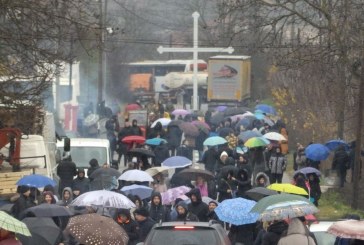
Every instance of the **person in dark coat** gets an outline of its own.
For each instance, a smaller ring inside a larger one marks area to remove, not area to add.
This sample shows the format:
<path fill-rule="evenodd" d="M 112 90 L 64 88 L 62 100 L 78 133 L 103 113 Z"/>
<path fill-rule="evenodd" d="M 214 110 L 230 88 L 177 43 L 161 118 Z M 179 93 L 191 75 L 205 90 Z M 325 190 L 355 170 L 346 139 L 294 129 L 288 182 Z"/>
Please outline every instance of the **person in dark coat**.
<path fill-rule="evenodd" d="M 138 226 L 137 222 L 132 219 L 130 213 L 131 212 L 127 209 L 118 209 L 117 211 L 116 222 L 124 229 L 127 234 L 129 238 L 128 245 L 135 245 L 137 242 L 139 237 Z"/>
<path fill-rule="evenodd" d="M 118 140 L 117 144 L 118 144 L 117 150 L 118 154 L 118 164 L 120 164 L 121 157 L 124 155 L 124 166 L 126 166 L 128 159 L 127 160 L 127 155 L 128 145 L 122 142 L 122 141 L 125 137 L 133 135 L 133 130 L 128 119 L 126 119 L 125 122 L 124 127 L 119 131 L 118 136 Z"/>
<path fill-rule="evenodd" d="M 221 202 L 227 199 L 230 199 L 235 197 L 236 189 L 237 191 L 237 183 L 235 180 L 234 173 L 231 169 L 231 171 L 228 171 L 227 175 L 223 176 L 222 175 L 220 179 L 218 182 L 218 188 L 219 196 L 218 201 Z"/>
<path fill-rule="evenodd" d="M 155 192 L 152 193 L 151 198 L 151 204 L 149 209 L 150 217 L 151 218 L 156 222 L 159 223 L 160 221 L 165 222 L 171 221 L 170 220 L 170 210 L 169 210 L 163 205 L 162 204 L 162 198 L 160 193 L 155 191 Z"/>
<path fill-rule="evenodd" d="M 190 147 L 187 146 L 186 141 L 185 139 L 180 146 L 176 148 L 176 155 L 178 156 L 182 156 L 187 158 L 191 160 L 192 161 L 193 159 L 192 152 L 190 148 Z"/>
<path fill-rule="evenodd" d="M 238 244 L 249 245 L 253 245 L 254 243 L 254 237 L 255 223 L 251 224 L 239 225 L 231 225 L 228 235 L 232 245 Z"/>
<path fill-rule="evenodd" d="M 283 174 L 286 169 L 287 165 L 287 160 L 285 156 L 281 153 L 281 151 L 280 147 L 276 147 L 278 148 L 275 148 L 275 153 L 271 155 L 269 162 L 269 167 L 271 174 L 271 183 L 282 183 Z"/>
<path fill-rule="evenodd" d="M 140 127 L 139 128 L 138 123 L 136 119 L 133 119 L 132 123 L 131 132 L 132 130 L 132 135 L 135 135 L 142 136 L 142 131 Z"/>
<path fill-rule="evenodd" d="M 77 177 L 73 180 L 72 189 L 73 191 L 78 190 L 79 190 L 79 194 L 77 195 L 80 195 L 84 193 L 89 191 L 90 189 L 90 183 L 89 179 L 85 177 L 85 172 L 83 169 L 79 169 L 78 172 Z"/>
<path fill-rule="evenodd" d="M 158 138 L 165 138 L 165 132 L 161 123 L 162 122 L 157 122 L 155 126 L 153 127 L 155 128 L 150 128 L 148 129 L 148 133 L 147 137 L 148 139 L 160 137 Z"/>
<path fill-rule="evenodd" d="M 169 158 L 169 150 L 167 144 L 162 141 L 160 144 L 161 145 L 156 146 L 154 150 L 155 157 L 154 160 L 154 166 L 161 166 L 161 163 L 168 158 Z"/>
<path fill-rule="evenodd" d="M 346 182 L 346 177 L 347 171 L 350 167 L 350 158 L 348 153 L 346 152 L 345 148 L 346 147 L 342 145 L 338 147 L 338 148 L 335 152 L 335 153 L 332 165 L 332 169 L 337 171 L 337 173 L 340 179 L 340 187 L 344 187 L 344 183 Z"/>
<path fill-rule="evenodd" d="M 195 139 L 195 147 L 194 149 L 198 151 L 199 155 L 199 160 L 202 159 L 204 147 L 203 142 L 206 140 L 208 136 L 204 131 L 200 130 L 199 129 L 199 134 Z"/>
<path fill-rule="evenodd" d="M 64 188 L 67 187 L 72 187 L 73 178 L 77 175 L 77 170 L 76 165 L 72 160 L 69 152 L 64 152 L 65 156 L 57 167 L 57 175 L 58 175 L 60 179 L 59 184 L 59 194 L 61 194 Z"/>
<path fill-rule="evenodd" d="M 209 202 L 208 207 L 209 210 L 207 214 L 207 221 L 215 221 L 221 224 L 222 226 L 223 224 L 223 223 L 218 217 L 214 210 L 218 206 L 218 202 L 214 200 L 213 200 Z"/>
<path fill-rule="evenodd" d="M 28 208 L 35 206 L 35 204 L 32 200 L 30 196 L 31 193 L 30 188 L 31 187 L 25 186 L 19 186 L 18 188 L 18 192 L 20 195 L 18 199 L 15 202 L 12 208 L 11 209 L 11 213 L 15 218 L 20 219 L 21 219 L 23 215 L 23 211 L 27 209 Z"/>
<path fill-rule="evenodd" d="M 315 206 L 318 206 L 318 201 L 320 198 L 322 193 L 321 190 L 320 185 L 320 181 L 319 177 L 316 174 L 312 173 L 313 174 L 308 174 L 308 178 L 310 189 L 310 198 L 311 196 L 314 200 L 313 202 Z"/>
<path fill-rule="evenodd" d="M 207 204 L 202 201 L 202 199 L 200 191 L 198 188 L 194 188 L 186 194 L 190 199 L 191 201 L 192 202 L 188 204 L 188 211 L 196 215 L 201 222 L 206 222 L 207 220 L 207 215 L 209 211 L 208 206 Z"/>
<path fill-rule="evenodd" d="M 203 162 L 205 166 L 205 169 L 210 171 L 210 172 L 214 173 L 217 159 L 218 159 L 218 152 L 216 147 L 209 146 L 207 151 L 205 151 L 201 160 L 202 164 Z"/>
<path fill-rule="evenodd" d="M 100 168 L 99 164 L 97 160 L 97 159 L 94 158 L 89 161 L 89 165 L 90 167 L 89 166 L 87 173 L 89 177 L 96 169 Z M 93 179 L 91 178 L 88 180 L 92 181 Z"/>
<path fill-rule="evenodd" d="M 156 222 L 152 219 L 149 216 L 149 210 L 144 207 L 139 207 L 141 208 L 137 208 L 134 212 L 135 219 L 137 222 L 139 227 L 138 232 L 138 237 L 137 241 L 139 242 L 143 242 L 145 241 L 148 234 Z"/>
<path fill-rule="evenodd" d="M 176 125 L 170 125 L 172 126 L 168 126 L 167 129 L 166 139 L 168 143 L 169 148 L 171 151 L 171 155 L 174 156 L 176 155 L 176 150 L 181 144 L 182 135 L 183 133 L 180 128 Z"/>
<path fill-rule="evenodd" d="M 269 225 L 269 226 L 267 229 L 267 231 L 263 236 L 261 245 L 277 245 L 282 235 L 286 234 L 288 228 L 288 224 L 284 221 L 276 221 Z"/>
<path fill-rule="evenodd" d="M 245 193 L 247 191 L 251 189 L 252 188 L 251 183 L 251 179 L 248 174 L 248 171 L 245 169 L 240 169 L 238 172 L 235 180 L 236 180 L 238 187 L 236 195 L 238 197 L 246 198 Z"/>
<path fill-rule="evenodd" d="M 173 221 L 199 221 L 198 217 L 189 211 L 188 210 L 187 205 L 184 201 L 180 201 L 176 206 L 177 215 Z"/>
<path fill-rule="evenodd" d="M 229 156 L 227 152 L 225 151 L 223 151 L 220 155 L 219 159 L 216 162 L 215 172 L 218 174 L 220 173 L 220 169 L 226 166 L 234 166 L 235 162 L 233 158 Z"/>
<path fill-rule="evenodd" d="M 250 149 L 250 156 L 249 161 L 251 164 L 253 171 L 253 177 L 251 178 L 255 179 L 258 173 L 263 172 L 264 172 L 267 170 L 266 166 L 263 151 L 264 153 L 264 149 L 261 147 L 256 147 L 258 148 L 254 148 Z"/>

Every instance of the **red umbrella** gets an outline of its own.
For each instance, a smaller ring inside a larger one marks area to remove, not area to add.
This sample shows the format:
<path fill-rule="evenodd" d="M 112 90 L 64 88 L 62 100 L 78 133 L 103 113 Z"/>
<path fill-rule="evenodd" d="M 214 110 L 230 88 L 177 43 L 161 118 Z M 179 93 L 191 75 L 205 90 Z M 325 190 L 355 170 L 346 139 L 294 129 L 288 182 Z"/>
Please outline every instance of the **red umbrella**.
<path fill-rule="evenodd" d="M 133 110 L 137 110 L 141 109 L 141 106 L 137 104 L 128 104 L 127 106 L 126 104 L 125 110 L 128 111 Z"/>
<path fill-rule="evenodd" d="M 125 143 L 135 143 L 133 142 L 140 144 L 146 143 L 145 142 L 145 138 L 141 136 L 131 135 L 133 136 L 127 136 L 122 139 L 122 142 Z"/>
<path fill-rule="evenodd" d="M 197 127 L 191 123 L 187 122 L 184 122 L 180 124 L 179 127 L 185 134 L 191 136 L 195 137 L 199 135 L 199 131 Z"/>

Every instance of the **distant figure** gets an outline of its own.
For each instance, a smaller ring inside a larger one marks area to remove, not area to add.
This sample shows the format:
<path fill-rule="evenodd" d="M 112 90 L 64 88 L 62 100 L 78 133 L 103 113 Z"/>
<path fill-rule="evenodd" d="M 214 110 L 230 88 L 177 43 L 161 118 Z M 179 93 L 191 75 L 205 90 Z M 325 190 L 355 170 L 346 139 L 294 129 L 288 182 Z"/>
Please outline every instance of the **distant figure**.
<path fill-rule="evenodd" d="M 71 156 L 69 152 L 65 152 L 63 158 L 61 162 L 57 167 L 57 175 L 58 175 L 60 179 L 59 185 L 59 189 L 58 191 L 60 196 L 65 187 L 72 187 L 73 179 L 77 174 L 77 170 L 76 165 L 72 160 Z"/>
<path fill-rule="evenodd" d="M 287 165 L 287 160 L 285 156 L 281 153 L 281 148 L 279 147 L 277 147 L 275 153 L 270 158 L 269 163 L 269 167 L 271 174 L 272 179 L 272 183 L 282 183 L 283 173 L 286 169 Z"/>
<path fill-rule="evenodd" d="M 70 187 L 66 187 L 65 189 L 64 187 L 61 197 L 62 198 L 57 204 L 61 206 L 69 206 L 73 200 L 73 193 L 71 188 Z"/>
<path fill-rule="evenodd" d="M 139 226 L 138 234 L 139 238 L 138 237 L 138 242 L 144 242 L 148 234 L 156 222 L 152 220 L 149 216 L 149 212 L 146 208 L 142 207 L 141 208 L 137 208 L 134 212 L 135 219 L 137 222 Z"/>
<path fill-rule="evenodd" d="M 99 165 L 97 159 L 94 158 L 90 160 L 89 163 L 90 167 L 88 169 L 88 173 L 87 171 L 88 176 L 92 175 L 92 173 L 97 169 L 101 167 Z M 91 181 L 92 181 L 91 177 L 90 180 Z"/>
<path fill-rule="evenodd" d="M 85 177 L 85 172 L 83 169 L 79 169 L 78 172 L 77 177 L 73 180 L 72 189 L 75 192 L 75 190 L 78 190 L 80 192 L 77 194 L 78 193 L 73 193 L 77 196 L 89 191 L 90 189 L 90 183 L 89 179 Z"/>
<path fill-rule="evenodd" d="M 30 197 L 30 192 L 31 194 L 30 187 L 26 186 L 19 186 L 18 188 L 18 192 L 20 195 L 19 197 L 15 202 L 11 210 L 12 215 L 16 218 L 19 219 L 21 218 L 22 214 L 22 212 L 28 208 L 35 206 L 35 204 Z"/>
<path fill-rule="evenodd" d="M 340 187 L 344 187 L 344 183 L 346 182 L 346 178 L 347 170 L 350 169 L 350 158 L 343 145 L 342 145 L 338 147 L 338 148 L 335 152 L 335 153 L 332 165 L 332 169 L 337 171 L 337 175 L 339 176 L 340 180 Z"/>

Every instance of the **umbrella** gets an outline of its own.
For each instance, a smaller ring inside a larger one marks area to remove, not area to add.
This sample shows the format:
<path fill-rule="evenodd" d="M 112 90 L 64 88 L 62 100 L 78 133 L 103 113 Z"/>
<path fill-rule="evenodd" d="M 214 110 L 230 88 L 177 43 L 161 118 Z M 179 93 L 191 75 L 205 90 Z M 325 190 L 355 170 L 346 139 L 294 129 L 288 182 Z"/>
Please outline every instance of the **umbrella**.
<path fill-rule="evenodd" d="M 168 127 L 173 126 L 178 126 L 184 122 L 185 121 L 179 120 L 172 120 L 168 125 Z"/>
<path fill-rule="evenodd" d="M 16 185 L 18 186 L 22 186 L 22 185 L 39 188 L 49 185 L 55 186 L 56 185 L 55 181 L 45 176 L 37 174 L 31 174 L 33 175 L 28 175 L 23 177 L 19 180 L 17 181 Z"/>
<path fill-rule="evenodd" d="M 192 124 L 205 133 L 208 134 L 210 130 L 210 126 L 206 123 L 201 121 L 196 120 L 196 121 L 191 122 Z"/>
<path fill-rule="evenodd" d="M 146 172 L 141 170 L 133 169 L 134 170 L 129 170 L 125 172 L 118 178 L 119 180 L 130 181 L 146 182 L 150 182 L 154 181 L 152 177 Z"/>
<path fill-rule="evenodd" d="M 207 170 L 202 169 L 188 168 L 190 169 L 185 169 L 181 171 L 177 174 L 178 176 L 189 180 L 196 180 L 198 176 L 200 176 L 207 181 L 209 181 L 213 179 L 215 177 L 213 173 Z"/>
<path fill-rule="evenodd" d="M 129 209 L 136 206 L 136 205 L 125 196 L 119 193 L 105 190 L 96 190 L 98 191 L 93 191 L 87 192 L 81 195 L 74 200 L 71 204 L 71 205 L 76 206 L 90 206 L 92 205 L 105 207 L 122 208 Z"/>
<path fill-rule="evenodd" d="M 124 143 L 131 144 L 129 143 L 134 143 L 134 142 L 139 144 L 143 144 L 145 142 L 145 138 L 141 136 L 133 135 L 129 136 L 127 136 L 122 139 L 123 144 Z"/>
<path fill-rule="evenodd" d="M 141 106 L 137 104 L 128 104 L 127 106 L 126 104 L 125 110 L 128 111 L 133 110 L 137 110 L 141 109 Z"/>
<path fill-rule="evenodd" d="M 216 113 L 213 115 L 212 116 L 210 119 L 210 123 L 216 125 L 217 125 L 224 121 L 225 117 L 224 113 L 223 112 L 220 112 Z"/>
<path fill-rule="evenodd" d="M 273 120 L 266 116 L 264 116 L 261 120 L 265 123 L 272 127 L 273 125 L 274 127 L 275 122 Z"/>
<path fill-rule="evenodd" d="M 317 169 L 312 167 L 306 167 L 301 169 L 300 169 L 296 171 L 295 171 L 293 176 L 294 176 L 298 173 L 303 173 L 304 175 L 315 174 L 318 176 L 321 176 L 321 172 Z"/>
<path fill-rule="evenodd" d="M 239 139 L 245 142 L 249 140 L 250 138 L 257 137 L 261 137 L 262 135 L 259 131 L 253 130 L 242 131 L 238 136 L 238 140 Z"/>
<path fill-rule="evenodd" d="M 265 197 L 278 194 L 278 192 L 273 190 L 262 187 L 256 187 L 246 191 L 246 193 L 245 194 L 250 198 L 255 201 L 258 201 Z"/>
<path fill-rule="evenodd" d="M 173 115 L 180 116 L 178 115 L 184 116 L 190 114 L 192 114 L 188 111 L 183 109 L 175 109 L 172 113 Z"/>
<path fill-rule="evenodd" d="M 179 127 L 186 135 L 193 136 L 197 136 L 199 135 L 199 131 L 197 127 L 191 123 L 187 122 L 184 122 L 180 124 Z"/>
<path fill-rule="evenodd" d="M 305 154 L 307 158 L 312 160 L 315 161 L 319 161 L 327 159 L 330 153 L 329 149 L 325 146 L 321 144 L 311 144 L 305 148 Z"/>
<path fill-rule="evenodd" d="M 162 204 L 164 205 L 168 205 L 172 203 L 179 197 L 185 194 L 191 190 L 191 188 L 185 186 L 181 186 L 175 188 L 169 189 L 165 192 L 163 192 L 161 193 L 162 199 Z"/>
<path fill-rule="evenodd" d="M 151 128 L 154 128 L 159 121 L 161 123 L 163 127 L 166 127 L 171 121 L 171 119 L 165 118 L 160 118 L 158 119 L 152 123 Z"/>
<path fill-rule="evenodd" d="M 221 168 L 219 173 L 220 177 L 224 177 L 228 175 L 228 173 L 232 171 L 234 173 L 234 177 L 238 172 L 240 170 L 236 167 L 232 165 L 227 165 L 229 166 L 225 166 Z"/>
<path fill-rule="evenodd" d="M 32 214 L 37 217 L 53 217 L 68 216 L 72 216 L 73 214 L 70 209 L 63 206 L 56 205 L 52 204 L 42 203 L 42 204 L 26 209 L 24 212 L 27 214 L 31 213 Z"/>
<path fill-rule="evenodd" d="M 189 159 L 185 157 L 181 156 L 173 156 L 168 158 L 161 163 L 162 167 L 177 168 L 183 168 L 192 165 L 192 161 Z"/>
<path fill-rule="evenodd" d="M 270 132 L 265 134 L 264 133 L 263 137 L 269 140 L 278 141 L 284 141 L 288 140 L 281 134 L 276 132 Z"/>
<path fill-rule="evenodd" d="M 93 125 L 97 123 L 99 120 L 99 116 L 96 114 L 91 114 L 89 115 L 85 118 L 83 123 L 84 125 L 84 126 L 88 127 Z"/>
<path fill-rule="evenodd" d="M 274 107 L 269 105 L 263 104 L 258 104 L 260 105 L 256 105 L 255 109 L 262 111 L 264 113 L 269 114 L 276 115 L 277 113 Z"/>
<path fill-rule="evenodd" d="M 117 178 L 121 175 L 121 172 L 113 168 L 99 168 L 92 172 L 92 173 L 89 177 L 89 178 L 94 179 L 96 179 L 100 177 L 107 176 L 113 176 Z"/>
<path fill-rule="evenodd" d="M 230 120 L 231 118 L 232 122 L 236 122 L 239 121 L 245 117 L 244 115 L 246 114 L 237 114 L 239 115 L 230 116 Z"/>
<path fill-rule="evenodd" d="M 349 146 L 345 141 L 341 140 L 331 140 L 327 142 L 326 141 L 325 146 L 331 151 L 335 151 L 338 147 L 342 145 L 343 146 L 344 146 L 346 150 L 349 150 L 350 147 Z"/>
<path fill-rule="evenodd" d="M 286 193 L 301 195 L 308 195 L 307 191 L 304 189 L 300 187 L 296 186 L 292 184 L 286 183 L 275 183 L 270 185 L 266 188 L 273 190 Z"/>
<path fill-rule="evenodd" d="M 231 116 L 241 114 L 243 114 L 250 110 L 249 108 L 239 107 L 235 108 L 228 108 L 224 111 L 224 115 L 227 116 Z"/>
<path fill-rule="evenodd" d="M 97 244 L 120 245 L 127 245 L 129 240 L 128 236 L 124 229 L 119 225 L 111 218 L 99 215 L 99 214 L 94 213 L 92 214 L 87 214 L 75 216 L 71 218 L 66 228 L 66 232 L 67 231 L 78 240 L 81 244 Z"/>
<path fill-rule="evenodd" d="M 257 202 L 250 200 L 238 197 L 240 198 L 229 199 L 225 200 L 218 205 L 214 210 L 216 214 L 220 220 L 235 225 L 241 225 L 254 223 L 257 221 L 258 215 L 257 213 L 250 213 L 250 211 Z"/>
<path fill-rule="evenodd" d="M 203 196 L 202 199 L 202 201 L 208 205 L 210 205 L 208 204 L 212 201 L 218 204 L 219 206 L 220 203 L 213 199 L 207 196 Z"/>
<path fill-rule="evenodd" d="M 259 218 L 262 221 L 269 221 L 280 220 L 298 217 L 305 216 L 311 214 L 317 213 L 319 211 L 313 204 L 302 201 L 284 201 L 286 202 L 281 202 L 267 207 L 264 211 L 260 213 Z"/>
<path fill-rule="evenodd" d="M 160 145 L 163 141 L 163 143 L 167 143 L 168 142 L 164 139 L 160 138 L 153 138 L 151 139 L 147 139 L 145 143 L 148 145 L 152 145 L 155 146 Z"/>
<path fill-rule="evenodd" d="M 160 173 L 164 174 L 165 173 L 170 169 L 166 167 L 154 167 L 150 168 L 144 171 L 146 172 L 151 176 L 153 177 L 154 176 Z"/>
<path fill-rule="evenodd" d="M 263 120 L 266 116 L 263 114 L 261 113 L 263 112 L 255 112 L 254 116 L 259 120 Z"/>
<path fill-rule="evenodd" d="M 127 151 L 131 154 L 129 155 L 144 156 L 151 157 L 155 157 L 155 153 L 150 150 L 143 148 L 134 148 Z"/>
<path fill-rule="evenodd" d="M 0 211 L 0 228 L 2 229 L 26 236 L 31 236 L 30 232 L 25 223 L 22 222 L 16 219 L 5 212 L 4 211 Z"/>
<path fill-rule="evenodd" d="M 3 211 L 9 214 L 13 213 L 12 212 L 12 209 L 14 205 L 13 203 L 7 203 L 9 204 L 4 204 L 0 206 L 0 211 Z"/>
<path fill-rule="evenodd" d="M 235 128 L 237 129 L 241 128 L 241 126 L 245 129 L 253 128 L 252 127 L 252 125 L 255 120 L 257 120 L 255 116 L 247 116 L 243 118 L 236 124 Z"/>
<path fill-rule="evenodd" d="M 217 106 L 215 109 L 215 111 L 221 112 L 225 111 L 228 107 L 226 106 Z"/>
<path fill-rule="evenodd" d="M 214 146 L 223 144 L 227 143 L 227 140 L 219 136 L 214 136 L 207 138 L 203 143 L 203 145 L 208 146 Z"/>
<path fill-rule="evenodd" d="M 248 152 L 248 148 L 244 146 L 244 147 L 237 146 L 235 150 L 237 154 L 242 154 L 243 155 Z"/>
<path fill-rule="evenodd" d="M 149 187 L 133 184 L 135 185 L 125 186 L 120 190 L 123 191 L 125 194 L 130 195 L 128 194 L 136 195 L 142 199 L 143 201 L 143 199 L 151 197 L 151 193 L 153 192 L 153 189 Z"/>
<path fill-rule="evenodd" d="M 353 239 L 364 240 L 364 221 L 352 220 L 345 220 L 341 221 L 338 221 L 332 224 L 329 228 L 327 232 L 336 236 L 343 238 L 348 238 Z"/>
<path fill-rule="evenodd" d="M 26 224 L 29 229 L 31 233 L 31 237 L 27 237 L 22 235 L 17 235 L 17 237 L 23 245 L 54 245 L 60 236 L 61 234 L 61 230 L 55 223 L 52 218 L 44 217 L 28 217 L 22 220 Z"/>
<path fill-rule="evenodd" d="M 268 143 L 261 137 L 254 137 L 252 138 L 251 138 L 247 141 L 244 143 L 244 147 L 245 146 L 249 148 L 251 148 L 262 147 L 267 145 L 270 143 Z"/>
<path fill-rule="evenodd" d="M 309 199 L 306 198 L 301 196 L 289 194 L 282 193 L 282 194 L 273 195 L 265 197 L 258 201 L 254 207 L 252 208 L 251 212 L 261 213 L 267 208 L 272 205 L 282 202 L 289 201 L 303 201 L 309 203 L 310 203 Z"/>

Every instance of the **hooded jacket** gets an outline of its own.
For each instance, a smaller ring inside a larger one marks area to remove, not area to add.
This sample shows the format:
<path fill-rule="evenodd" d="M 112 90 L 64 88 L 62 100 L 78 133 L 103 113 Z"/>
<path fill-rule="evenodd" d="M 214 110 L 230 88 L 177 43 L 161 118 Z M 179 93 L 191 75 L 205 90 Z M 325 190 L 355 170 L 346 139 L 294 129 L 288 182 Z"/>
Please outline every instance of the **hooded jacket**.
<path fill-rule="evenodd" d="M 131 216 L 130 211 L 127 209 L 118 209 L 117 212 L 116 222 L 125 230 L 128 235 L 129 239 L 128 245 L 135 245 L 137 242 L 139 237 L 138 230 L 138 226 L 137 222 L 132 219 Z M 123 222 L 119 219 L 119 215 L 123 215 L 123 216 L 127 217 L 127 221 Z"/>
<path fill-rule="evenodd" d="M 251 184 L 251 180 L 246 169 L 240 169 L 237 174 L 236 181 L 238 185 L 238 189 L 236 195 L 239 197 L 243 197 L 245 196 L 245 192 L 251 189 L 252 188 Z M 242 174 L 244 175 L 242 178 Z"/>
<path fill-rule="evenodd" d="M 85 172 L 83 169 L 79 169 L 81 170 L 78 170 L 78 176 L 73 181 L 72 185 L 72 189 L 75 190 L 75 189 L 80 190 L 80 194 L 82 194 L 89 191 L 90 189 L 90 181 L 89 179 L 85 177 Z M 82 173 L 83 171 L 84 175 L 82 178 L 79 175 L 79 173 Z"/>
<path fill-rule="evenodd" d="M 290 222 L 289 227 L 288 225 L 287 235 L 279 240 L 278 245 L 289 245 L 293 244 L 298 245 L 316 245 L 314 241 L 310 236 L 307 227 L 297 218 L 293 218 Z"/>
<path fill-rule="evenodd" d="M 198 217 L 192 213 L 188 211 L 187 205 L 184 201 L 180 201 L 176 206 L 177 216 L 175 221 L 199 221 Z M 185 212 L 183 215 L 179 214 L 177 210 L 179 208 L 177 207 L 181 207 L 184 208 Z"/>
<path fill-rule="evenodd" d="M 254 183 L 255 187 L 268 187 L 266 186 L 270 185 L 269 177 L 264 173 L 262 172 L 258 172 L 260 173 L 257 173 Z M 265 180 L 265 184 L 263 185 L 259 184 L 259 180 L 262 176 Z"/>
<path fill-rule="evenodd" d="M 188 209 L 189 211 L 197 216 L 199 221 L 204 222 L 208 221 L 207 215 L 209 211 L 208 206 L 207 204 L 202 201 L 202 199 L 200 191 L 198 188 L 193 188 L 188 194 L 187 192 L 187 196 L 191 198 L 192 197 L 190 196 L 195 195 L 197 200 L 195 202 L 191 199 L 191 203 L 188 204 Z"/>
<path fill-rule="evenodd" d="M 62 192 L 61 198 L 62 198 L 57 204 L 61 206 L 68 206 L 73 200 L 73 193 L 71 188 L 69 187 L 65 187 Z M 66 200 L 64 199 L 64 195 L 65 191 L 68 191 L 70 194 L 70 196 L 68 200 Z"/>
<path fill-rule="evenodd" d="M 171 221 L 170 220 L 170 213 L 168 209 L 163 205 L 162 204 L 162 198 L 160 193 L 158 192 L 153 192 L 151 196 L 151 204 L 149 210 L 150 218 L 152 218 L 155 222 L 159 223 L 160 221 L 165 222 Z M 159 205 L 155 205 L 153 201 L 154 197 L 155 197 L 158 196 L 160 200 L 160 201 Z"/>

